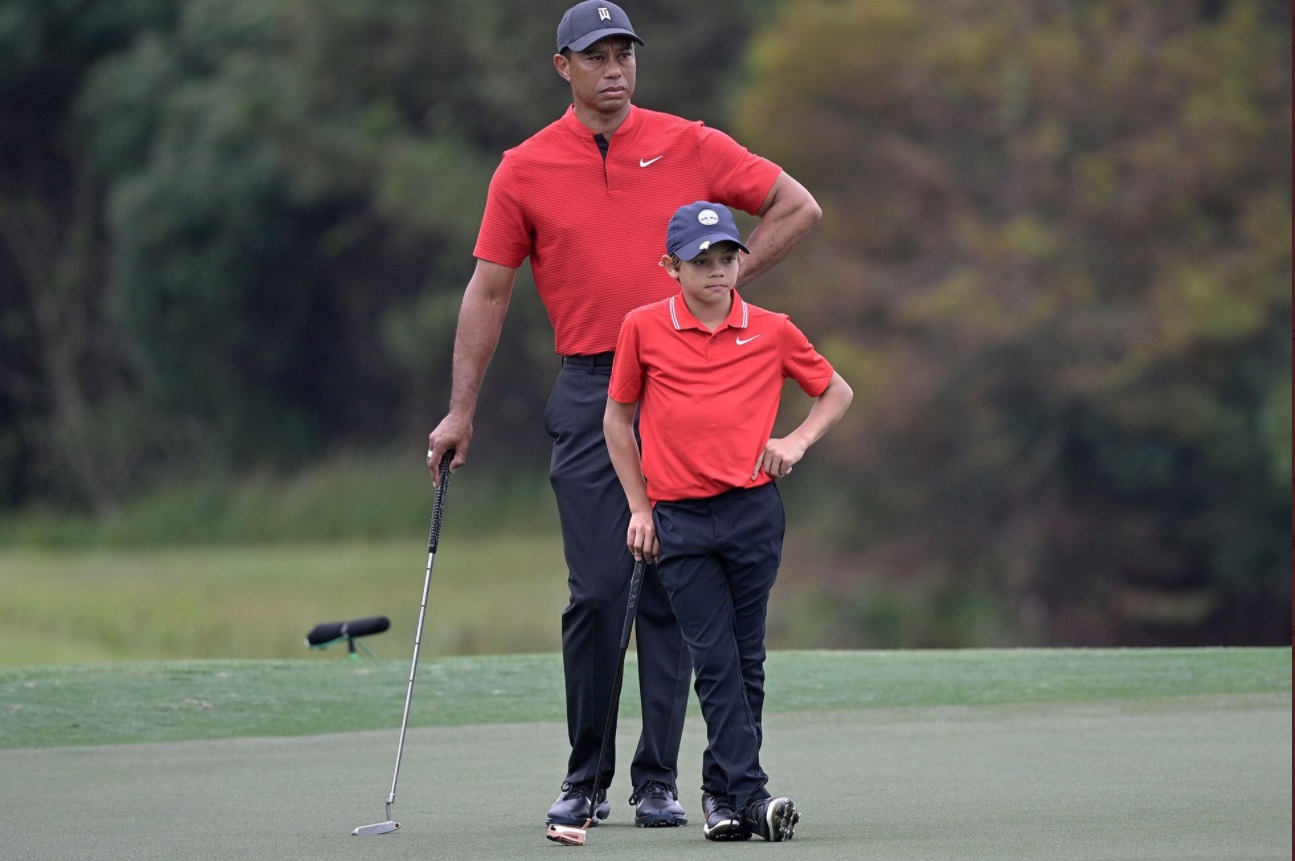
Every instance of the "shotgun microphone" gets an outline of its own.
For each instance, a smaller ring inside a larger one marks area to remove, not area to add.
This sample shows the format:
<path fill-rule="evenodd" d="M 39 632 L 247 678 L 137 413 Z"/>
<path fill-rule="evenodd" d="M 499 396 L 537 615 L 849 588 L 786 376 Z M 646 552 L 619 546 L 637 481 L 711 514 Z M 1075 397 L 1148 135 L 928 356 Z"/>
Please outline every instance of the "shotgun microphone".
<path fill-rule="evenodd" d="M 390 627 L 390 620 L 384 616 L 374 616 L 343 622 L 331 622 L 318 624 L 306 635 L 305 642 L 310 648 L 322 648 L 334 642 L 345 639 L 350 647 L 350 651 L 354 651 L 354 638 L 386 632 Z"/>

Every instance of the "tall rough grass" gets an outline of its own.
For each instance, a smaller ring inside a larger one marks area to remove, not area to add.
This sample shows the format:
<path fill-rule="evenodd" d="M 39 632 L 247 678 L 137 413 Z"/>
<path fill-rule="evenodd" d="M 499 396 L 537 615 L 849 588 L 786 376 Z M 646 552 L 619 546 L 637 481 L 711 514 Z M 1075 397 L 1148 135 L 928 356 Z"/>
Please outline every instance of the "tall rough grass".
<path fill-rule="evenodd" d="M 417 459 L 345 452 L 291 477 L 262 471 L 163 488 L 104 518 L 29 512 L 0 519 L 0 663 L 14 664 L 138 658 L 282 658 L 305 655 L 301 640 L 313 624 L 379 614 L 391 617 L 394 629 L 373 642 L 386 658 L 406 652 L 412 639 L 424 568 L 427 529 L 434 492 L 420 453 Z M 452 476 L 424 644 L 430 654 L 480 654 L 558 649 L 561 611 L 567 600 L 566 570 L 553 498 L 544 473 L 499 475 L 473 464 Z M 879 648 L 911 646 L 1011 645 L 990 602 L 963 602 L 945 613 L 921 589 L 885 584 L 821 540 L 824 521 L 832 521 L 832 506 L 817 506 L 788 492 L 789 528 L 783 564 L 770 606 L 768 637 L 771 648 Z"/>
<path fill-rule="evenodd" d="M 323 652 L 308 650 L 303 639 L 315 624 L 381 614 L 391 618 L 391 631 L 363 640 L 380 658 L 407 657 L 414 637 L 427 560 L 425 536 L 416 539 L 263 545 L 110 549 L 0 550 L 0 664 L 12 665 L 130 659 L 199 658 L 341 658 L 346 648 L 338 644 Z M 554 538 L 451 535 L 447 526 L 434 570 L 422 650 L 427 655 L 544 652 L 558 648 L 566 579 L 559 540 Z"/>
<path fill-rule="evenodd" d="M 0 547 L 29 546 L 131 547 L 206 544 L 236 545 L 287 542 L 404 539 L 426 530 L 434 491 L 423 461 L 376 454 L 342 453 L 290 477 L 259 470 L 239 477 L 217 477 L 159 489 L 123 506 L 116 514 L 102 518 L 46 512 L 7 514 L 0 522 Z M 499 475 L 471 465 L 452 476 L 447 509 L 458 531 L 477 535 L 502 532 L 535 534 L 556 530 L 558 521 L 545 475 Z"/>

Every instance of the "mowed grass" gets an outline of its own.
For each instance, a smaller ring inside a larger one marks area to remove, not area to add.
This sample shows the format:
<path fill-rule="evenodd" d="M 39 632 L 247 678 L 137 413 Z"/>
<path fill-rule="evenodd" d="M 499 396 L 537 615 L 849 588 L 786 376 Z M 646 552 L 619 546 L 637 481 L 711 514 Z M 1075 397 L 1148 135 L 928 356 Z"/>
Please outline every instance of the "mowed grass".
<path fill-rule="evenodd" d="M 603 858 L 685 861 L 710 853 L 747 857 L 768 853 L 808 861 L 1077 861 L 1150 858 L 1246 861 L 1291 858 L 1291 652 L 1286 649 L 1153 650 L 781 651 L 769 655 L 763 760 L 776 792 L 793 796 L 803 813 L 794 841 L 773 847 L 759 840 L 719 847 L 705 842 L 696 823 L 677 829 L 633 828 L 623 759 L 611 786 L 612 817 L 589 834 L 588 852 Z M 409 660 L 333 660 L 132 662 L 0 668 L 0 805 L 12 823 L 0 857 L 33 861 L 107 861 L 111 859 L 344 859 L 363 855 L 399 861 L 444 857 L 476 861 L 552 858 L 564 851 L 543 838 L 542 820 L 567 764 L 560 657 L 545 654 L 439 658 L 421 663 L 395 811 L 385 809 Z M 679 763 L 682 800 L 694 815 L 705 731 L 695 712 L 685 724 Z M 638 728 L 632 666 L 616 744 L 622 755 L 633 749 Z M 358 839 L 350 831 L 393 814 L 403 827 L 394 835 Z"/>
<path fill-rule="evenodd" d="M 273 736 L 298 736 L 388 728 L 398 724 L 408 680 L 409 660 L 351 660 L 335 655 L 333 660 L 144 662 L 0 668 L 0 749 Z M 1240 707 L 1260 700 L 1290 708 L 1292 662 L 1289 648 L 1232 649 L 987 650 L 870 652 L 848 651 L 772 651 L 767 662 L 768 713 L 1085 704 L 1122 704 L 1198 699 L 1215 707 L 1224 700 Z M 498 723 L 557 722 L 563 721 L 562 664 L 558 654 L 446 657 L 420 662 L 410 726 L 461 726 Z M 637 680 L 630 654 L 622 714 L 637 715 Z"/>

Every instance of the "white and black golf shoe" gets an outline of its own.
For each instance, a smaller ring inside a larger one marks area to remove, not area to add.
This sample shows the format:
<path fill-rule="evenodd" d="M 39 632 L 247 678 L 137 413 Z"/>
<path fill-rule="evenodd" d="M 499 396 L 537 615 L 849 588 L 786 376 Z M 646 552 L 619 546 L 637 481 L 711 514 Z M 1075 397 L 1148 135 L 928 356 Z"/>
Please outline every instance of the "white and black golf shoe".
<path fill-rule="evenodd" d="M 794 835 L 794 829 L 800 818 L 800 814 L 792 800 L 784 797 L 771 797 L 750 802 L 745 809 L 743 816 L 743 825 L 749 833 L 757 835 L 770 842 L 779 842 L 792 839 Z"/>

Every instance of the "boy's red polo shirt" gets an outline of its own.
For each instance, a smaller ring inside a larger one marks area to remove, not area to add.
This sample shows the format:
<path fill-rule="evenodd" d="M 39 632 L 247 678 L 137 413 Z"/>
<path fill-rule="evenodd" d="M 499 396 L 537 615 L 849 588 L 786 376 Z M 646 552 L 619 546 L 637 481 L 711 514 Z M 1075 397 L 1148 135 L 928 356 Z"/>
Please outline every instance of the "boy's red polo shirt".
<path fill-rule="evenodd" d="M 623 405 L 639 401 L 639 428 L 648 496 L 653 502 L 705 498 L 736 488 L 756 487 L 773 480 L 762 471 L 754 481 L 750 476 L 773 430 L 784 380 L 791 377 L 811 398 L 821 395 L 832 378 L 833 368 L 786 315 L 772 312 L 748 304 L 735 293 L 729 316 L 713 334 L 702 328 L 680 294 L 634 310 L 624 319 L 616 349 L 609 389 L 610 397 Z"/>
<path fill-rule="evenodd" d="M 474 256 L 515 269 L 529 256 L 537 289 L 555 331 L 555 351 L 561 355 L 587 355 L 613 350 L 624 315 L 636 307 L 672 295 L 679 287 L 658 265 L 665 248 L 666 226 L 678 206 L 705 199 L 756 215 L 782 169 L 747 150 L 723 132 L 668 114 L 632 107 L 628 117 L 611 137 L 605 160 L 592 134 L 569 107 L 565 115 L 506 153 L 492 178 Z"/>

